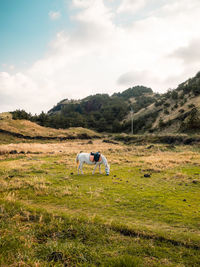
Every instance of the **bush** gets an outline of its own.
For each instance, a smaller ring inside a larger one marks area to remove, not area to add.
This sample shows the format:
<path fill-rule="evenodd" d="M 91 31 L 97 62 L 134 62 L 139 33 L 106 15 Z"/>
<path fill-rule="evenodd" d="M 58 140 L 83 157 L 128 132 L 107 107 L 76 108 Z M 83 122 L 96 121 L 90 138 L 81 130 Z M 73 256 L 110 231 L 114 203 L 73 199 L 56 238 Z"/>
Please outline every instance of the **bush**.
<path fill-rule="evenodd" d="M 164 124 L 163 119 L 160 118 L 159 123 L 159 127 L 162 128 L 165 126 L 165 122 Z"/>
<path fill-rule="evenodd" d="M 177 91 L 173 90 L 175 91 L 172 91 L 171 96 L 171 98 L 175 100 L 178 99 L 178 95 Z"/>
<path fill-rule="evenodd" d="M 189 103 L 188 108 L 195 108 L 195 105 L 194 104 L 190 104 Z"/>
<path fill-rule="evenodd" d="M 171 105 L 168 103 L 164 103 L 164 107 L 169 107 Z"/>
<path fill-rule="evenodd" d="M 177 109 L 179 105 L 178 104 L 177 102 L 174 106 L 174 109 Z"/>
<path fill-rule="evenodd" d="M 186 117 L 184 121 L 181 125 L 180 130 L 183 131 L 199 131 L 200 129 L 200 115 L 197 109 L 195 108 L 193 108 L 190 113 L 189 116 Z"/>
<path fill-rule="evenodd" d="M 12 117 L 14 120 L 20 119 L 20 120 L 24 119 L 26 120 L 30 120 L 32 116 L 31 114 L 26 112 L 25 110 L 22 110 L 18 109 L 20 110 L 16 110 L 12 112 L 11 111 Z"/>
<path fill-rule="evenodd" d="M 179 112 L 180 113 L 184 113 L 186 111 L 184 109 L 180 109 Z"/>

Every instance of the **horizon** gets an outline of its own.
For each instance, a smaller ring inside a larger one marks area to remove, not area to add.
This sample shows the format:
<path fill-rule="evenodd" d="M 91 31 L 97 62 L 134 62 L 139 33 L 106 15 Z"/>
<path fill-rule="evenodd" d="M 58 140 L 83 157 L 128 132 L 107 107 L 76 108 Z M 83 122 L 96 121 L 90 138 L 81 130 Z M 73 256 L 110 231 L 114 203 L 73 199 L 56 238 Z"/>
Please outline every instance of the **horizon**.
<path fill-rule="evenodd" d="M 26 0 L 19 0 L 15 2 L 8 0 L 0 0 L 0 38 L 1 42 L 0 57 L 0 112 L 5 112 L 23 109 L 31 113 L 46 112 L 65 98 L 75 100 L 99 93 L 111 95 L 139 85 L 151 88 L 154 93 L 165 93 L 169 89 L 175 89 L 179 84 L 196 75 L 200 68 L 200 54 L 199 50 L 200 40 L 198 33 L 200 25 L 200 2 L 196 0 L 160 0 L 139 0 L 135 1 L 127 0 L 57 0 L 53 2 L 51 0 L 26 2 Z"/>

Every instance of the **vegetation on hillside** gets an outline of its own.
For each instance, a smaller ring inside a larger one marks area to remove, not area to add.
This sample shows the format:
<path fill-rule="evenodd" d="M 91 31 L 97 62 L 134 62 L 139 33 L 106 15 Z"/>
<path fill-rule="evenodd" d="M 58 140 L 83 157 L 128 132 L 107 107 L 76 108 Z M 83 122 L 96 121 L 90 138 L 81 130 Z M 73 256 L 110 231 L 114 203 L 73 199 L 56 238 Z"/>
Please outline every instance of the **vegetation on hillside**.
<path fill-rule="evenodd" d="M 120 93 L 114 93 L 111 97 L 107 94 L 100 94 L 92 95 L 78 101 L 65 99 L 52 108 L 47 114 L 43 112 L 38 115 L 32 115 L 27 113 L 23 110 L 17 110 L 12 113 L 14 119 L 27 119 L 35 122 L 43 126 L 56 128 L 83 127 L 93 129 L 99 132 L 109 132 L 116 133 L 123 132 L 130 133 L 131 117 L 131 110 L 133 110 L 133 130 L 134 134 L 140 133 L 169 131 L 176 132 L 199 132 L 200 130 L 200 72 L 194 77 L 179 85 L 177 89 L 171 90 L 164 94 L 156 94 L 149 88 L 142 86 L 137 86 L 128 89 Z"/>
<path fill-rule="evenodd" d="M 129 89 L 121 93 L 115 94 L 111 96 L 104 94 L 100 94 L 89 96 L 78 102 L 74 101 L 66 101 L 66 99 L 57 104 L 54 108 L 50 110 L 47 114 L 43 112 L 41 114 L 32 116 L 33 115 L 27 113 L 23 110 L 17 110 L 13 112 L 13 119 L 27 119 L 36 122 L 41 125 L 44 126 L 56 128 L 83 127 L 87 128 L 94 129 L 100 132 L 117 132 L 126 131 L 127 126 L 126 123 L 121 123 L 124 119 L 129 113 L 132 107 L 135 111 L 145 107 L 154 102 L 154 98 L 152 90 L 148 88 L 142 86 L 138 86 Z M 131 98 L 134 98 L 134 103 L 131 102 Z"/>

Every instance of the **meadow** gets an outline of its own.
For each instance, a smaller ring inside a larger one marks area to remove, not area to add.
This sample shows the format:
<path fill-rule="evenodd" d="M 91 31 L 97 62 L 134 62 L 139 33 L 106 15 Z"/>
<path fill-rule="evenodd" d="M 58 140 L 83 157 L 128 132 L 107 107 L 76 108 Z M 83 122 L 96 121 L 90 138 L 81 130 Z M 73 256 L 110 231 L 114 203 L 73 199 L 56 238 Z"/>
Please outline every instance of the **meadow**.
<path fill-rule="evenodd" d="M 0 266 L 145 266 L 200 266 L 200 149 L 199 145 L 191 145 L 137 144 L 126 145 L 121 143 L 105 143 L 101 139 L 90 141 L 86 140 L 40 143 L 33 142 L 0 144 Z M 100 151 L 106 156 L 111 167 L 110 175 L 106 176 L 102 165 L 102 175 L 97 172 L 92 176 L 92 166 L 83 165 L 84 175 L 77 175 L 77 167 L 75 162 L 76 154 L 80 151 Z"/>

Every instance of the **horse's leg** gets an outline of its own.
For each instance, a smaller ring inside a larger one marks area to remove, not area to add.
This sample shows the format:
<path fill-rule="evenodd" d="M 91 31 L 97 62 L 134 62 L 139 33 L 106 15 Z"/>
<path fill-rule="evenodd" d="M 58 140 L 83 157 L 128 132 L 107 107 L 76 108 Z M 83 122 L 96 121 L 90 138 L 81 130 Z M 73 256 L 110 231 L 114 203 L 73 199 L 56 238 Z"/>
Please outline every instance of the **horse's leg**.
<path fill-rule="evenodd" d="M 79 176 L 79 171 L 81 163 L 79 163 L 78 168 L 78 174 Z"/>
<path fill-rule="evenodd" d="M 99 164 L 99 172 L 101 175 L 101 164 Z"/>
<path fill-rule="evenodd" d="M 82 167 L 83 167 L 83 163 L 82 161 L 80 165 L 81 173 L 82 174 L 83 174 Z"/>
<path fill-rule="evenodd" d="M 97 167 L 97 165 L 96 163 L 93 171 L 92 173 L 93 175 Z"/>

